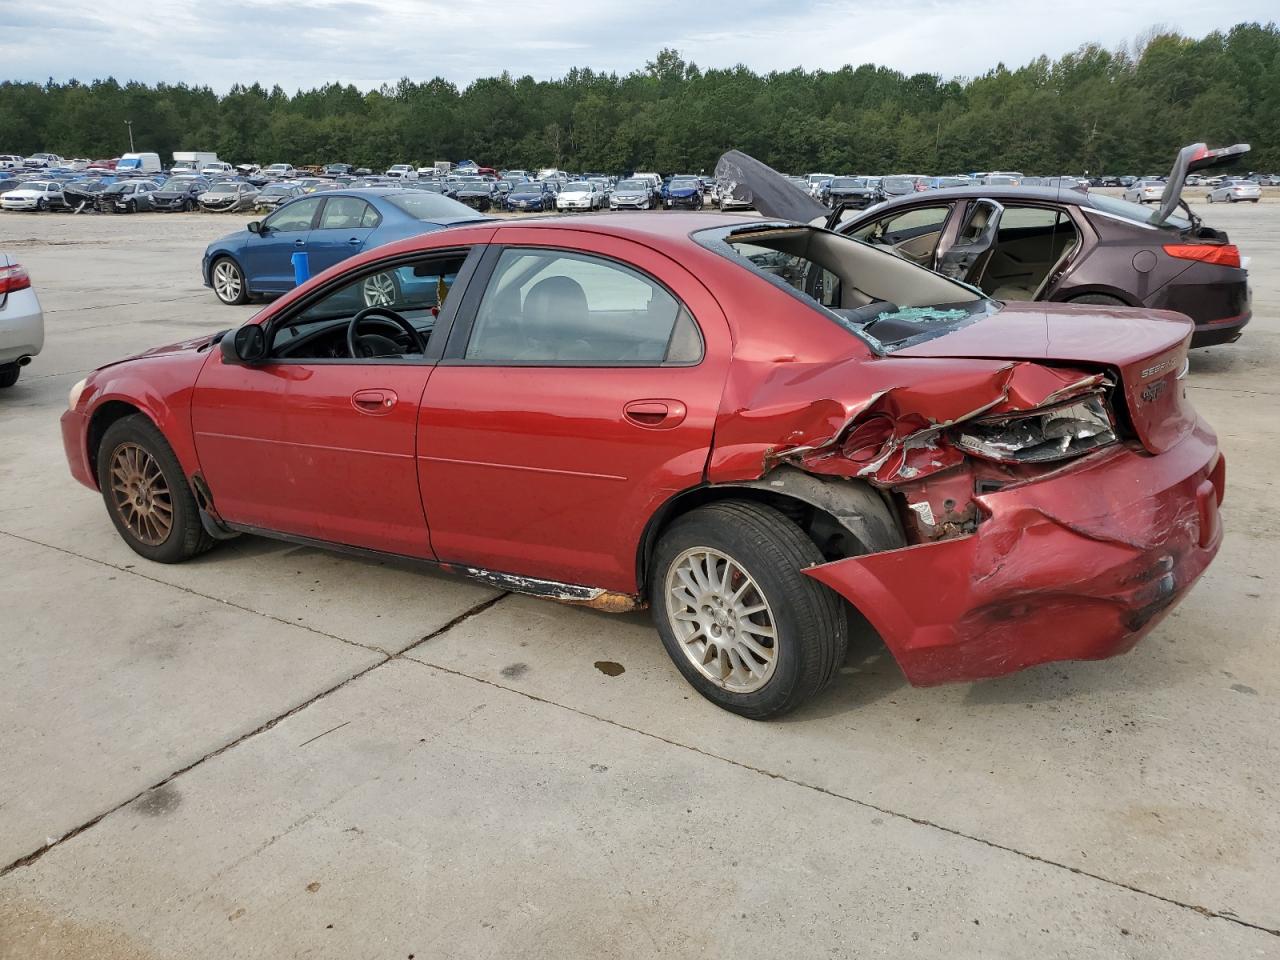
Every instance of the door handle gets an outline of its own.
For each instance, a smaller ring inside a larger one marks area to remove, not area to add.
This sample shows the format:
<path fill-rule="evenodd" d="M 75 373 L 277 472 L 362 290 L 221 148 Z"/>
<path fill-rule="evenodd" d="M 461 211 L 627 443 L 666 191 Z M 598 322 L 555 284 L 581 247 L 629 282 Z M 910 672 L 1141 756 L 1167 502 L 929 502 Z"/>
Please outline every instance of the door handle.
<path fill-rule="evenodd" d="M 296 247 L 301 247 L 305 246 L 305 240 L 298 239 L 293 242 Z"/>
<path fill-rule="evenodd" d="M 393 409 L 398 399 L 397 395 L 393 391 L 381 389 L 368 389 L 358 391 L 352 395 L 351 401 L 354 408 L 363 413 L 371 415 L 385 415 Z"/>
<path fill-rule="evenodd" d="M 687 415 L 686 405 L 681 401 L 670 399 L 645 399 L 628 402 L 624 407 L 624 417 L 630 422 L 635 425 L 652 429 L 669 429 L 679 425 Z"/>
<path fill-rule="evenodd" d="M 354 246 L 360 245 L 362 241 L 358 237 L 353 237 L 348 240 L 348 244 Z"/>

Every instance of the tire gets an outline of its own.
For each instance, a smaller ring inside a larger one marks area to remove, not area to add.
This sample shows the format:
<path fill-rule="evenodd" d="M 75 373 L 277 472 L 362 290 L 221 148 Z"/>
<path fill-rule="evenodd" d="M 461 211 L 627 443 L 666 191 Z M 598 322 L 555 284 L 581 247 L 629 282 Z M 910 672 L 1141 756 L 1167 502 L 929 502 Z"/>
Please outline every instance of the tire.
<path fill-rule="evenodd" d="M 16 363 L 10 363 L 12 364 L 0 365 L 0 389 L 13 387 L 18 381 L 20 375 L 21 367 Z"/>
<path fill-rule="evenodd" d="M 48 206 L 47 201 L 43 198 L 38 198 L 36 205 L 36 209 L 38 212 L 42 212 L 46 211 Z"/>
<path fill-rule="evenodd" d="M 197 505 L 186 477 L 176 457 L 161 431 L 145 415 L 135 414 L 116 421 L 105 432 L 98 453 L 97 476 L 108 514 L 120 535 L 134 552 L 147 559 L 163 563 L 181 562 L 208 550 L 215 543 L 202 526 Z M 139 490 L 137 478 L 154 477 L 138 501 L 127 494 Z M 140 502 L 146 503 L 140 511 L 136 505 Z M 165 515 L 166 506 L 168 510 L 167 530 Z"/>
<path fill-rule="evenodd" d="M 183 201 L 182 212 L 187 213 L 193 212 L 195 208 L 195 202 L 189 198 Z"/>
<path fill-rule="evenodd" d="M 1206 202 L 1210 204 L 1214 202 L 1212 194 L 1207 194 L 1206 197 Z"/>
<path fill-rule="evenodd" d="M 844 659 L 847 647 L 847 620 L 839 596 L 802 573 L 806 567 L 825 561 L 820 551 L 801 529 L 777 510 L 755 502 L 734 500 L 712 503 L 677 518 L 660 538 L 650 568 L 649 590 L 655 625 L 674 664 L 696 691 L 719 707 L 751 719 L 763 720 L 785 714 L 805 702 L 829 682 Z M 680 585 L 691 564 L 707 570 L 706 551 L 713 551 L 715 576 L 730 576 L 723 561 L 730 561 L 737 569 L 717 608 L 714 589 L 698 594 Z M 756 627 L 773 626 L 774 640 L 741 629 L 744 622 Z M 714 641 L 698 647 L 698 633 L 708 640 L 712 634 L 734 646 L 722 650 Z M 731 613 L 735 586 L 742 595 L 737 606 L 749 608 L 746 617 Z M 767 657 L 747 651 L 740 638 L 749 638 Z M 672 590 L 682 590 L 690 602 L 680 606 Z M 746 672 L 741 665 L 750 661 L 754 672 Z"/>
<path fill-rule="evenodd" d="M 1073 298 L 1067 302 L 1074 304 L 1084 304 L 1126 307 L 1130 305 L 1116 297 L 1104 294 L 1085 294 Z"/>
<path fill-rule="evenodd" d="M 231 257 L 223 256 L 215 260 L 210 269 L 210 275 L 215 296 L 225 305 L 242 305 L 248 301 L 248 292 L 243 270 Z"/>

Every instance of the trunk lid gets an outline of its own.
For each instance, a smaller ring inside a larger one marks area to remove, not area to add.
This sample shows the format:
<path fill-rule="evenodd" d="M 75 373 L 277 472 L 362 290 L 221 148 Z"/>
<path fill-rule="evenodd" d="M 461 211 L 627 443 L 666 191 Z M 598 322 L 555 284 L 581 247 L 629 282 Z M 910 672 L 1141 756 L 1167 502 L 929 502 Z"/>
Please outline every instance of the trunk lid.
<path fill-rule="evenodd" d="M 767 217 L 809 223 L 819 219 L 825 221 L 831 213 L 829 209 L 787 180 L 771 167 L 740 151 L 733 150 L 722 155 L 715 169 L 715 179 L 733 198 L 753 205 L 755 209 Z"/>
<path fill-rule="evenodd" d="M 1159 206 L 1150 219 L 1151 223 L 1158 226 L 1164 223 L 1180 205 L 1182 191 L 1188 174 L 1210 168 L 1230 164 L 1250 151 L 1250 144 L 1239 144 L 1210 150 L 1204 142 L 1183 147 L 1178 153 L 1160 200 Z"/>
<path fill-rule="evenodd" d="M 1118 382 L 1113 400 L 1118 416 L 1126 416 L 1138 440 L 1154 455 L 1171 448 L 1192 426 L 1197 416 L 1186 399 L 1183 384 L 1193 323 L 1183 315 L 1170 312 L 1045 303 L 1011 304 L 981 319 L 945 334 L 892 351 L 891 357 L 944 357 L 1036 361 L 1091 370 L 1107 369 Z"/>

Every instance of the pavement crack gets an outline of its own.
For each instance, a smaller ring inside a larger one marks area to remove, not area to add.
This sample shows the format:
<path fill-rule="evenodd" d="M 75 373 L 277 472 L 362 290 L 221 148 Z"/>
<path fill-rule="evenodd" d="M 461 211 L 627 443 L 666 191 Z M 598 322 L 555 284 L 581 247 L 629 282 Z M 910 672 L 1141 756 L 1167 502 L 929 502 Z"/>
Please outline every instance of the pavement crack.
<path fill-rule="evenodd" d="M 934 821 L 898 811 L 791 776 L 762 768 L 571 706 L 551 700 L 487 679 L 424 660 L 406 658 L 411 663 L 492 687 L 599 722 L 766 777 L 850 803 L 882 815 L 941 832 L 1040 864 L 1055 868 L 1176 907 L 1194 912 L 1208 918 L 1221 920 L 1280 938 L 1280 929 L 1245 920 L 1228 911 L 1218 911 L 1147 890 L 1132 884 L 1059 861 L 1032 853 Z"/>
<path fill-rule="evenodd" d="M 445 632 L 490 608 L 510 594 L 506 591 L 471 607 L 444 625 L 428 634 L 412 646 L 394 655 L 381 651 L 383 658 L 353 673 L 344 679 L 247 732 L 225 743 L 123 801 L 96 815 L 35 850 L 0 868 L 0 877 L 36 862 L 51 850 L 82 834 L 106 818 L 135 802 L 148 793 L 162 787 L 206 762 L 263 733 L 359 679 L 395 660 L 402 659 L 405 652 Z M 82 556 L 71 551 L 0 530 L 0 534 L 117 569 L 115 565 Z M 302 746 L 343 727 L 345 722 L 307 741 Z M 126 572 L 149 578 L 132 570 Z M 167 586 L 175 586 L 162 581 L 154 581 Z M 353 643 L 367 650 L 374 649 Z M 188 591 L 202 597 L 206 595 Z"/>
<path fill-rule="evenodd" d="M 379 646 L 363 643 L 323 631 L 296 621 L 292 621 L 181 585 L 150 576 L 136 569 L 85 555 L 69 549 L 1 529 L 0 534 L 26 543 L 55 551 L 163 586 L 172 588 L 196 597 L 227 606 L 231 608 L 305 631 L 390 658 L 392 654 Z"/>

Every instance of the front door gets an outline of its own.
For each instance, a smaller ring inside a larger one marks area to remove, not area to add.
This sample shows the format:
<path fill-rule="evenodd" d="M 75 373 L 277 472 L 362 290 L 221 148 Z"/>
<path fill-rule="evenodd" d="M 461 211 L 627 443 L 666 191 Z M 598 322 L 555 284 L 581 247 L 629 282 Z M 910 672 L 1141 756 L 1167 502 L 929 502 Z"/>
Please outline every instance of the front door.
<path fill-rule="evenodd" d="M 429 348 L 440 293 L 457 274 L 467 252 L 376 265 L 269 320 L 267 337 L 272 346 L 268 361 L 250 366 L 226 363 L 220 355 L 210 358 L 198 379 L 192 405 L 193 428 L 201 469 L 220 517 L 233 524 L 421 558 L 433 557 L 418 486 L 415 452 L 419 402 L 434 367 Z M 363 286 L 370 271 L 396 275 L 398 298 L 380 305 L 381 313 L 356 325 L 357 357 L 348 350 L 350 320 L 364 310 Z M 395 320 L 396 316 L 414 328 L 414 339 Z"/>
<path fill-rule="evenodd" d="M 258 234 L 252 236 L 243 248 L 242 258 L 249 288 L 254 291 L 269 292 L 285 292 L 295 287 L 292 254 L 306 251 L 315 218 L 319 211 L 323 197 L 308 197 L 287 203 L 262 221 Z"/>
<path fill-rule="evenodd" d="M 571 246 L 546 246 L 545 231 L 505 227 L 496 236 L 506 247 L 491 247 L 463 303 L 446 350 L 423 395 L 418 444 L 420 481 L 436 554 L 445 562 L 627 592 L 636 590 L 636 549 L 646 520 L 673 494 L 698 484 L 704 476 L 729 355 L 727 325 L 717 303 L 691 274 L 653 249 L 614 238 L 586 234 L 575 236 Z"/>

